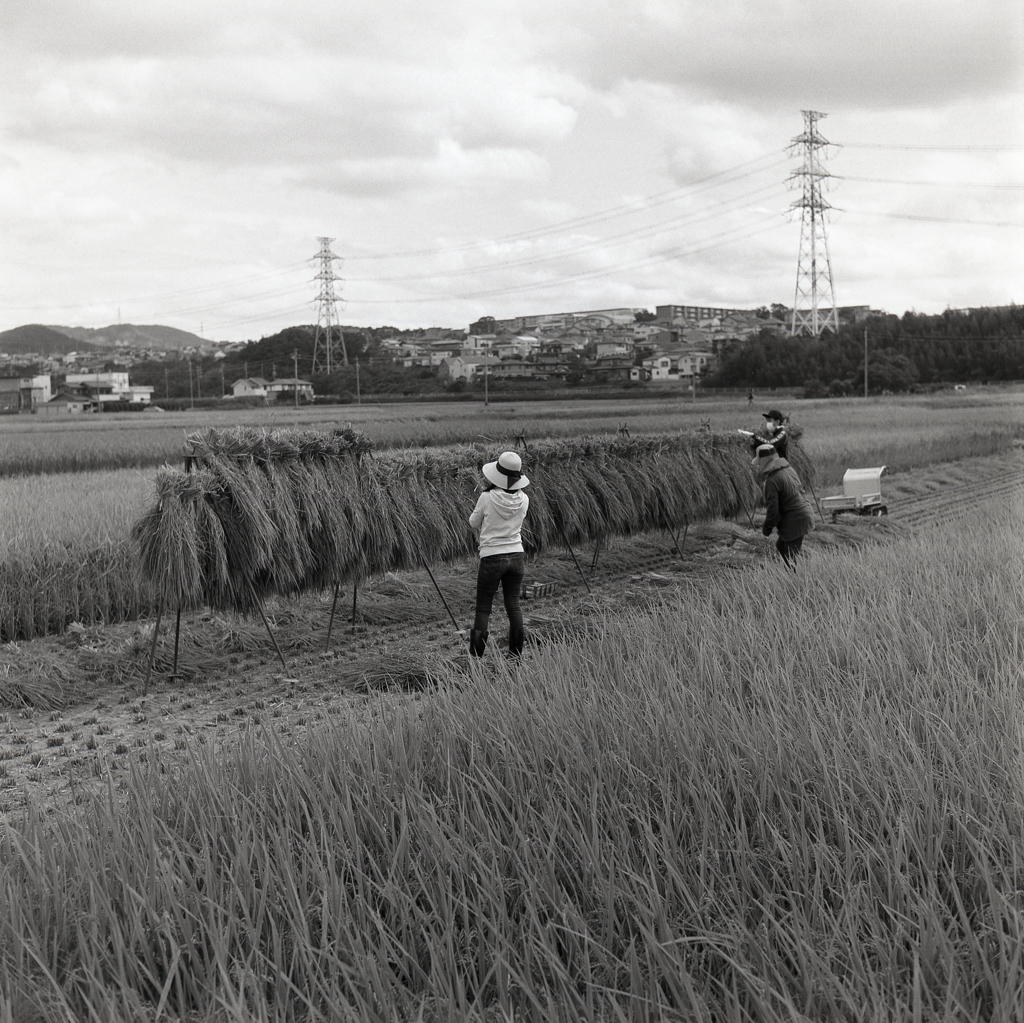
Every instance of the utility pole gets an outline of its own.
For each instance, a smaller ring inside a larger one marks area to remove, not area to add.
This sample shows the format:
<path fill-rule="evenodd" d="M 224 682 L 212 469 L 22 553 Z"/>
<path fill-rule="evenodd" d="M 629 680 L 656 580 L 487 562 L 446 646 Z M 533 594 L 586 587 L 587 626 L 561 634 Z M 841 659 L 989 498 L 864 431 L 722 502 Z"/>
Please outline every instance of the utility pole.
<path fill-rule="evenodd" d="M 331 251 L 330 245 L 334 238 L 318 237 L 321 249 L 314 258 L 319 264 L 319 271 L 314 279 L 321 284 L 316 301 L 317 313 L 312 364 L 312 373 L 322 372 L 330 375 L 340 360 L 346 367 L 349 363 L 342 327 L 338 322 L 336 306 L 338 300 L 334 290 L 334 282 L 342 279 L 334 272 L 333 262 L 341 259 Z"/>
<path fill-rule="evenodd" d="M 865 326 L 864 333 L 864 395 L 865 399 L 868 398 L 868 330 Z"/>
<path fill-rule="evenodd" d="M 194 400 L 192 376 L 192 360 L 190 356 L 188 360 L 189 386 L 190 406 L 194 410 Z"/>
<path fill-rule="evenodd" d="M 360 374 L 360 361 L 357 355 L 355 360 L 356 376 L 355 375 L 356 382 L 357 404 L 361 404 Z"/>
<path fill-rule="evenodd" d="M 297 410 L 299 402 L 298 393 L 298 378 L 297 361 L 298 357 L 297 353 L 297 349 L 293 349 L 294 385 L 294 405 Z"/>
<path fill-rule="evenodd" d="M 200 356 L 197 362 L 196 379 L 196 394 L 197 398 L 201 399 L 201 380 L 202 358 Z"/>
<path fill-rule="evenodd" d="M 220 368 L 220 372 L 222 388 L 222 398 L 224 398 L 226 394 L 224 367 L 222 362 Z"/>
<path fill-rule="evenodd" d="M 485 351 L 484 359 L 485 371 L 484 377 L 485 381 L 485 399 L 484 403 L 486 407 L 489 405 L 488 383 L 489 379 L 489 355 L 485 353 L 489 350 L 489 346 Z"/>
<path fill-rule="evenodd" d="M 165 381 L 165 397 L 168 398 L 170 397 L 169 392 L 169 376 L 168 369 L 165 365 L 164 371 Z"/>
<path fill-rule="evenodd" d="M 804 132 L 791 141 L 790 154 L 802 153 L 803 159 L 802 167 L 792 174 L 790 180 L 800 179 L 802 188 L 801 198 L 793 202 L 791 209 L 801 210 L 801 227 L 795 295 L 790 328 L 790 335 L 807 334 L 818 338 L 827 329 L 838 332 L 838 321 L 826 235 L 825 213 L 832 206 L 823 198 L 823 181 L 832 176 L 823 168 L 820 151 L 830 143 L 818 131 L 817 122 L 828 115 L 817 111 L 803 110 Z M 827 310 L 822 306 L 828 301 Z"/>

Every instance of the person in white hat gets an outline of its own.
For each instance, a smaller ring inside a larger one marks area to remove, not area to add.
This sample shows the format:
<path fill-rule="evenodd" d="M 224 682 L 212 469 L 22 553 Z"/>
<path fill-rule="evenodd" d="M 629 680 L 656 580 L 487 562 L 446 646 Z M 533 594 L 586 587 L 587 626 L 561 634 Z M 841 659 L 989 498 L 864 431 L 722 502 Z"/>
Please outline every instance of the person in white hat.
<path fill-rule="evenodd" d="M 482 472 L 487 484 L 469 519 L 469 524 L 478 531 L 480 556 L 477 586 L 475 619 L 470 635 L 470 654 L 478 657 L 484 654 L 493 599 L 500 585 L 503 592 L 504 604 L 509 620 L 509 653 L 517 657 L 523 649 L 524 631 L 520 595 L 525 569 L 525 555 L 521 537 L 521 530 L 529 505 L 529 498 L 523 491 L 530 481 L 523 473 L 520 456 L 515 452 L 506 450 L 495 461 L 484 464 Z"/>

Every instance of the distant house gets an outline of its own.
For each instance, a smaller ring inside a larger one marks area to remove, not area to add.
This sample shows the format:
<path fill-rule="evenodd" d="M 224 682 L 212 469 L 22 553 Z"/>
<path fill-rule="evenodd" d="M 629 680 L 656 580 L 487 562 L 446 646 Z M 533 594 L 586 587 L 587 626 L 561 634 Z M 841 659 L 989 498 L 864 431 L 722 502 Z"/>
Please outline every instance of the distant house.
<path fill-rule="evenodd" d="M 35 376 L 0 378 L 0 412 L 8 412 L 33 411 L 51 400 L 51 380 L 48 374 Z"/>
<path fill-rule="evenodd" d="M 438 375 L 441 380 L 452 382 L 459 379 L 469 381 L 484 375 L 485 371 L 489 372 L 502 365 L 502 360 L 492 356 L 474 355 L 472 356 L 456 356 L 445 358 L 440 366 Z"/>
<path fill-rule="evenodd" d="M 526 378 L 533 377 L 535 372 L 534 364 L 521 359 L 506 359 L 498 361 L 497 365 L 490 365 L 489 372 L 495 379 L 508 378 Z"/>
<path fill-rule="evenodd" d="M 266 384 L 266 395 L 269 400 L 281 400 L 286 397 L 293 398 L 297 395 L 299 401 L 311 402 L 314 397 L 314 388 L 310 382 L 297 378 L 278 378 Z"/>
<path fill-rule="evenodd" d="M 668 380 L 677 377 L 678 369 L 671 357 L 664 354 L 659 354 L 643 360 L 643 364 L 650 372 L 651 381 Z"/>
<path fill-rule="evenodd" d="M 154 388 L 148 385 L 130 385 L 128 371 L 110 372 L 69 373 L 65 376 L 64 387 L 68 393 L 75 393 L 102 404 L 113 403 L 149 404 Z"/>
<path fill-rule="evenodd" d="M 708 368 L 714 360 L 713 353 L 705 351 L 694 351 L 678 357 L 677 366 L 679 377 L 686 377 L 701 376 Z"/>
<path fill-rule="evenodd" d="M 633 345 L 622 340 L 598 340 L 595 346 L 596 358 L 601 359 L 607 357 L 624 356 L 628 355 L 632 357 Z"/>
<path fill-rule="evenodd" d="M 45 403 L 39 405 L 36 409 L 37 413 L 46 416 L 76 414 L 99 411 L 99 403 L 83 395 L 64 391 L 57 394 Z"/>
<path fill-rule="evenodd" d="M 254 396 L 266 398 L 267 394 L 268 381 L 261 377 L 246 377 L 237 380 L 231 384 L 232 397 L 249 397 Z"/>
<path fill-rule="evenodd" d="M 614 355 L 597 358 L 594 363 L 587 367 L 585 374 L 585 381 L 599 383 L 623 382 L 632 378 L 633 360 L 632 356 Z"/>

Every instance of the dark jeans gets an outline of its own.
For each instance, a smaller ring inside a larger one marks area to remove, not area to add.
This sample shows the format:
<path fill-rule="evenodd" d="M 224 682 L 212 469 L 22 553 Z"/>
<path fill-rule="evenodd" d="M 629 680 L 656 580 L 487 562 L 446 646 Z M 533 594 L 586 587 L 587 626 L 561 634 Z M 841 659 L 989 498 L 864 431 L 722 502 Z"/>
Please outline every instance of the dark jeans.
<path fill-rule="evenodd" d="M 776 547 L 782 557 L 787 564 L 792 564 L 801 550 L 803 538 L 802 536 L 790 541 L 786 541 L 777 538 Z"/>
<path fill-rule="evenodd" d="M 521 588 L 525 572 L 525 555 L 521 553 L 489 555 L 480 559 L 478 574 L 474 630 L 486 633 L 495 595 L 500 584 L 503 592 L 504 605 L 509 619 L 510 633 L 523 631 L 523 619 L 520 601 Z"/>

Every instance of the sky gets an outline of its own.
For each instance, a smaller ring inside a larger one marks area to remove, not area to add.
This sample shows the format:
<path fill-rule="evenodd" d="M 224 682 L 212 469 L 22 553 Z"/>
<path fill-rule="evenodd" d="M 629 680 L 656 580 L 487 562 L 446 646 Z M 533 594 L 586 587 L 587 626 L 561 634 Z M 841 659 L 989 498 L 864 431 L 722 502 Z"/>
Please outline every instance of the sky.
<path fill-rule="evenodd" d="M 802 110 L 821 111 L 827 244 L 835 302 L 901 313 L 1024 301 L 1024 6 L 1017 0 L 497 0 L 170 0 L 150 5 L 132 0 L 0 0 L 0 330 L 26 323 L 97 327 L 119 322 L 176 326 L 214 340 L 251 340 L 317 317 L 319 237 L 330 237 L 338 319 L 345 324 L 462 327 L 479 318 L 672 303 L 750 308 L 794 301 L 800 243 L 801 153 L 789 147 L 803 131 Z"/>

